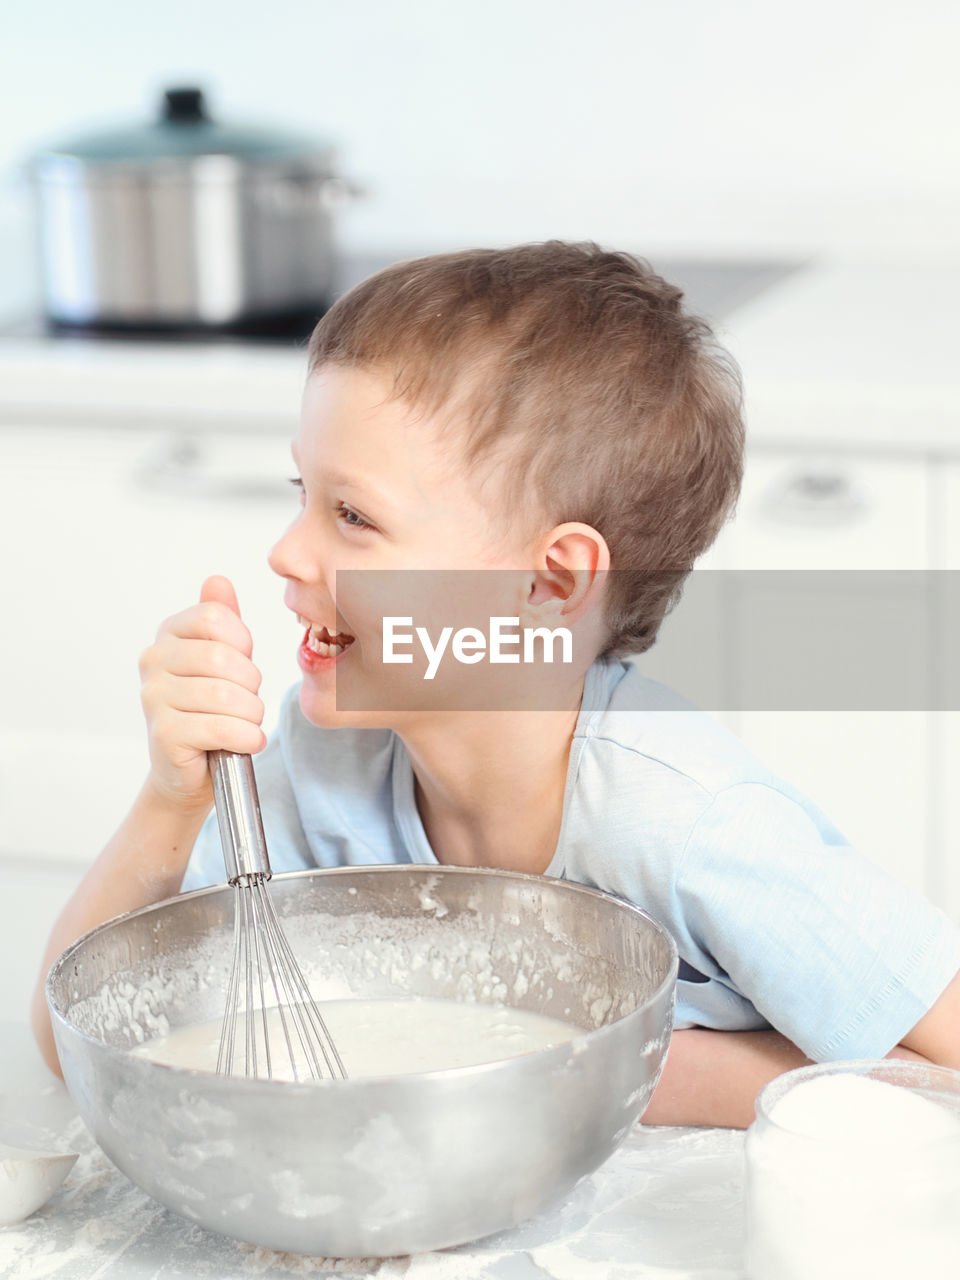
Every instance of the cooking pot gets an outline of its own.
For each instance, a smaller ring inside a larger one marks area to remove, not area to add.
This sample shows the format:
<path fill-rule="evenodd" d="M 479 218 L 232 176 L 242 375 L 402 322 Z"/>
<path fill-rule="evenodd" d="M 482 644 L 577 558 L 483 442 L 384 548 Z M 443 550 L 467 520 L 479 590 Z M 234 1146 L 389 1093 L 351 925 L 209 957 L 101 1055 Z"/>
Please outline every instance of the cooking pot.
<path fill-rule="evenodd" d="M 210 117 L 200 88 L 167 89 L 158 118 L 153 123 L 80 135 L 38 152 L 29 163 L 38 208 L 44 301 L 47 318 L 56 325 L 100 328 L 230 330 L 316 319 L 330 302 L 334 262 L 333 211 L 356 190 L 336 174 L 334 151 L 328 142 L 275 129 L 224 124 Z"/>

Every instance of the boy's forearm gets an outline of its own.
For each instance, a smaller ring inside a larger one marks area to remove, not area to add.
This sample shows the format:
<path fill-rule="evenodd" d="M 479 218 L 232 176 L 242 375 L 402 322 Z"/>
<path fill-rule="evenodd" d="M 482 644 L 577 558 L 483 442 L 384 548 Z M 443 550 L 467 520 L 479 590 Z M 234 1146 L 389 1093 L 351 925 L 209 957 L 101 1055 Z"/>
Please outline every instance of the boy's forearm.
<path fill-rule="evenodd" d="M 810 1063 L 800 1050 L 776 1031 L 730 1032 L 694 1028 L 674 1032 L 661 1076 L 652 1099 L 642 1119 L 645 1124 L 712 1126 L 745 1128 L 754 1120 L 754 1100 L 764 1085 L 781 1073 Z"/>
<path fill-rule="evenodd" d="M 777 1031 L 728 1032 L 694 1028 L 674 1032 L 660 1081 L 642 1119 L 644 1124 L 708 1126 L 747 1128 L 755 1118 L 755 1098 L 765 1085 L 784 1072 L 812 1063 L 801 1051 Z M 923 1057 L 900 1044 L 886 1056 L 923 1061 Z"/>
<path fill-rule="evenodd" d="M 76 938 L 114 916 L 154 903 L 178 893 L 189 855 L 209 808 L 181 809 L 158 795 L 147 781 L 126 818 L 83 879 L 52 928 L 32 1001 L 31 1020 L 38 1045 L 48 1066 L 59 1075 L 59 1067 L 45 997 L 45 980 L 52 962 Z"/>

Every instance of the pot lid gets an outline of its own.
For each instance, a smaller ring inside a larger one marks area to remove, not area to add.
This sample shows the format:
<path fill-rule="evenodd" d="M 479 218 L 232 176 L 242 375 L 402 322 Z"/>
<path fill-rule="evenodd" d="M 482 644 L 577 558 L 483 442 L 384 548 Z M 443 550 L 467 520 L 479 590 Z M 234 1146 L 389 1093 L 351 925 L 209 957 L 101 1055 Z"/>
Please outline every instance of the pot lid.
<path fill-rule="evenodd" d="M 255 162 L 302 160 L 331 150 L 330 144 L 317 138 L 269 127 L 222 123 L 209 116 L 202 90 L 193 86 L 170 88 L 165 91 L 158 116 L 153 122 L 75 135 L 43 149 L 35 158 L 36 162 L 71 160 L 86 165 L 152 165 L 157 161 L 186 162 L 201 156 L 229 156 Z"/>

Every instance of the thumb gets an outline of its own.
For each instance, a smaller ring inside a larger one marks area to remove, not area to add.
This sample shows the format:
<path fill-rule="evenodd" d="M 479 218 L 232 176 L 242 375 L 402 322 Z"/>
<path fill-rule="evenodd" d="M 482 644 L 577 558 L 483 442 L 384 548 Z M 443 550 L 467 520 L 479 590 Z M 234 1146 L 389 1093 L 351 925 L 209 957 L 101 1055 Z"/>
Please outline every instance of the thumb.
<path fill-rule="evenodd" d="M 204 580 L 200 594 L 200 603 L 218 602 L 226 605 L 240 617 L 240 609 L 235 590 L 230 580 L 222 575 L 214 575 Z"/>

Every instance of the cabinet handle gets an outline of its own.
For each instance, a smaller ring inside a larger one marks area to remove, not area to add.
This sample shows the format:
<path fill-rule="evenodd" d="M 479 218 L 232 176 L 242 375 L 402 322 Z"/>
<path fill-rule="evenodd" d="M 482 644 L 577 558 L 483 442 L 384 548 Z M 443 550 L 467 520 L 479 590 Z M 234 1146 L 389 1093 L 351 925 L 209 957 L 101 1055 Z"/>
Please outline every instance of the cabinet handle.
<path fill-rule="evenodd" d="M 221 467 L 212 465 L 208 453 L 197 439 L 190 435 L 181 435 L 165 441 L 142 459 L 135 472 L 137 482 L 147 489 L 202 499 L 225 500 L 284 500 L 289 504 L 290 491 L 288 482 L 273 471 L 262 472 L 255 469 L 226 471 Z"/>
<path fill-rule="evenodd" d="M 768 518 L 780 523 L 810 527 L 832 528 L 853 523 L 863 518 L 869 510 L 869 501 L 861 486 L 848 473 L 827 468 L 819 469 L 809 468 L 787 476 L 773 485 L 764 497 L 763 505 Z"/>

